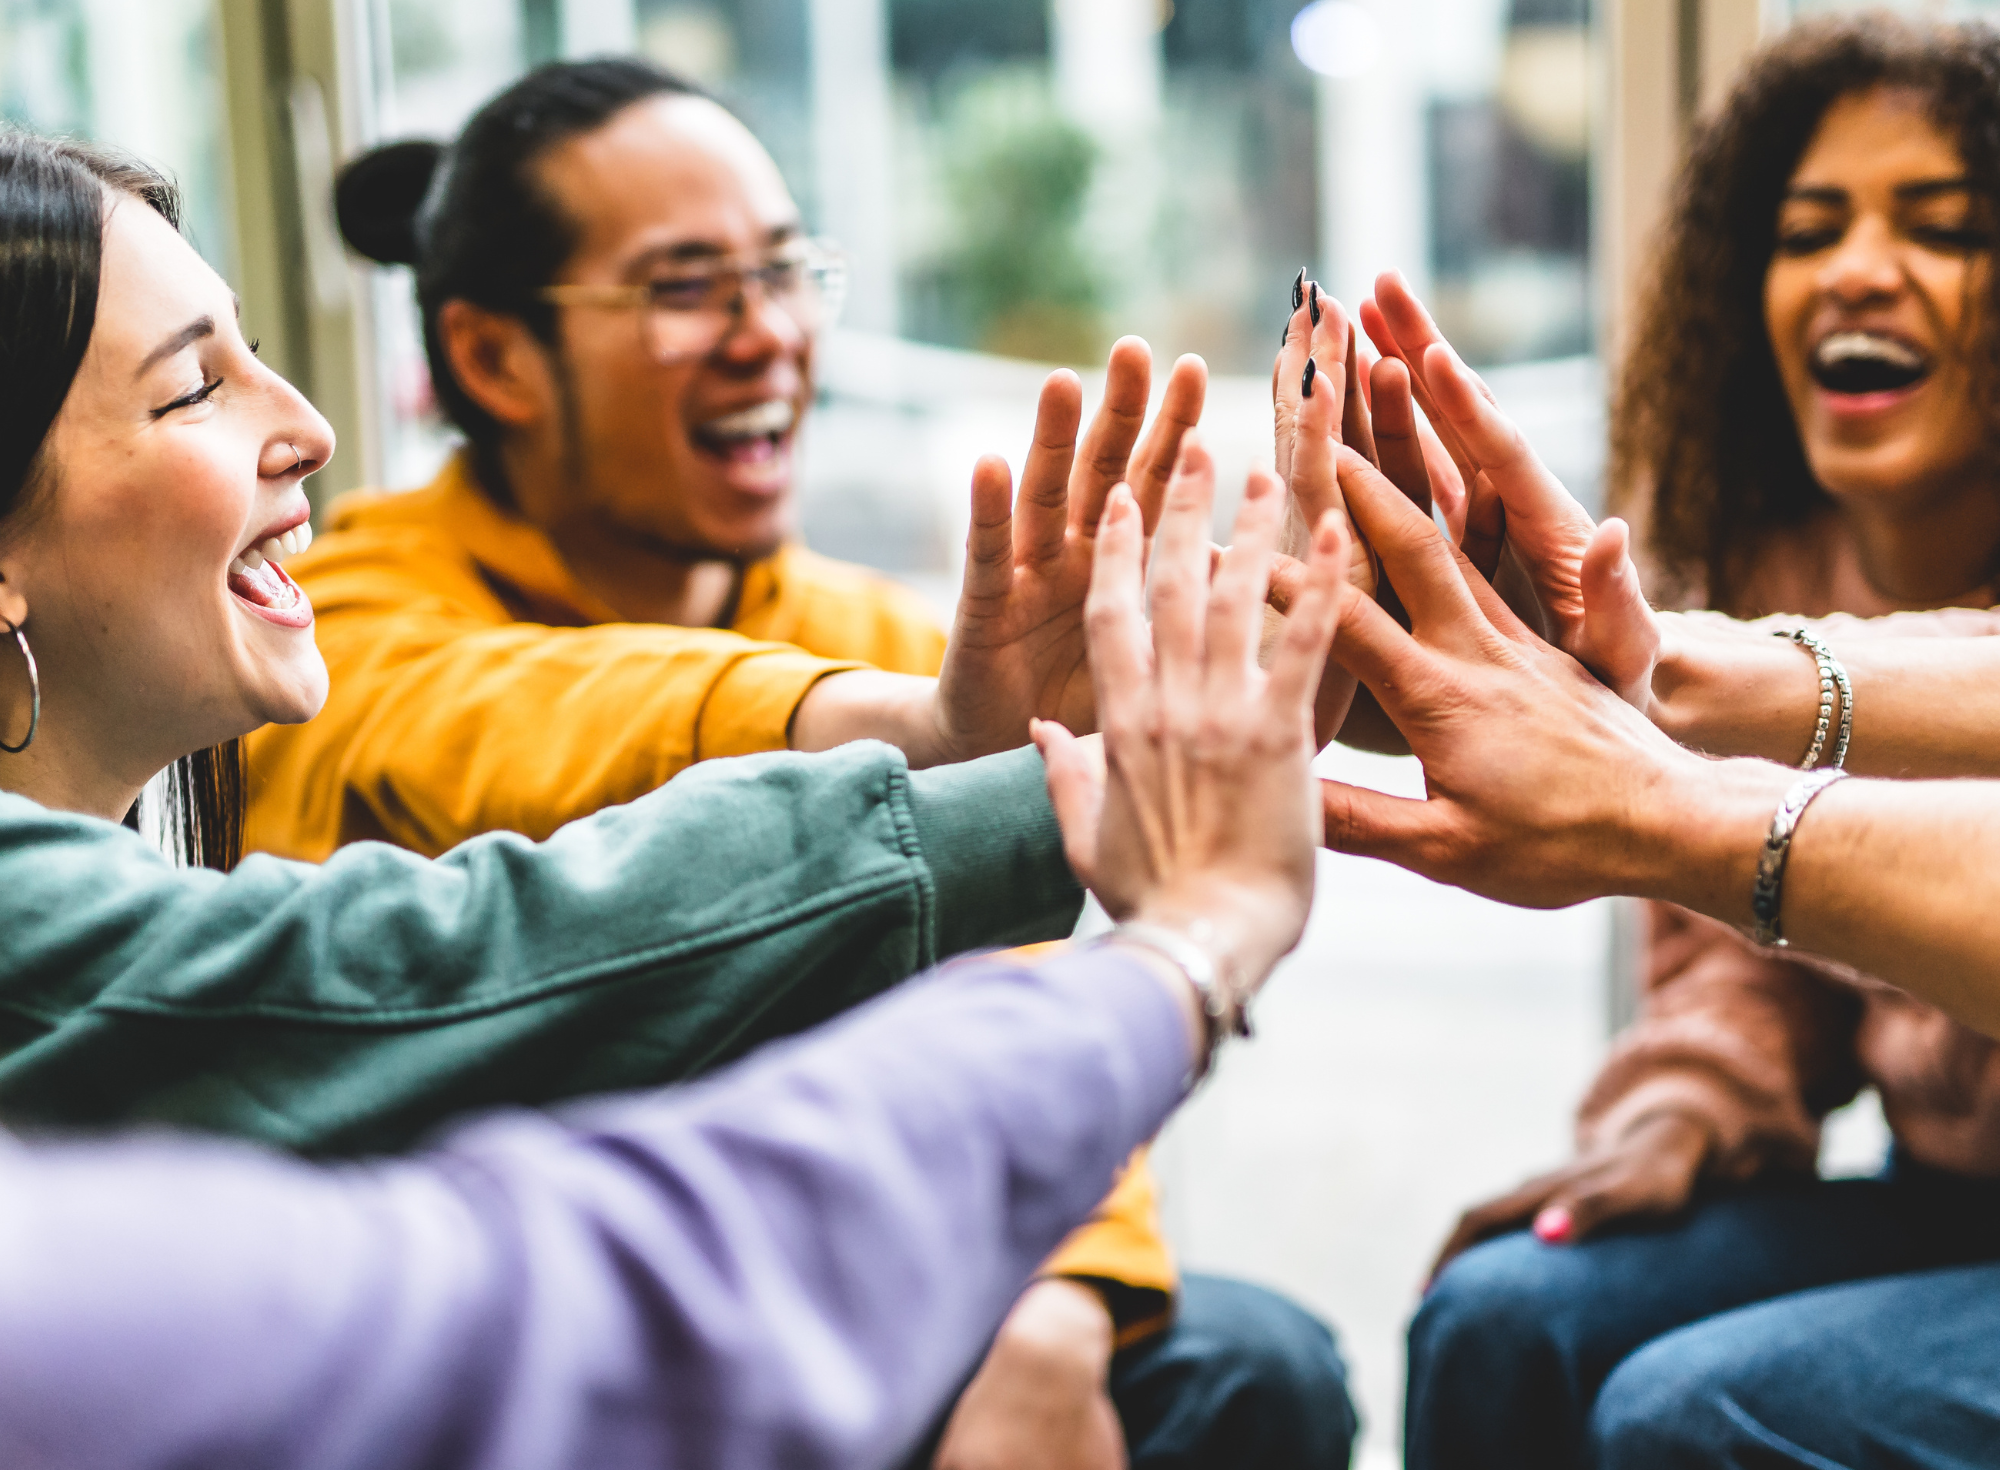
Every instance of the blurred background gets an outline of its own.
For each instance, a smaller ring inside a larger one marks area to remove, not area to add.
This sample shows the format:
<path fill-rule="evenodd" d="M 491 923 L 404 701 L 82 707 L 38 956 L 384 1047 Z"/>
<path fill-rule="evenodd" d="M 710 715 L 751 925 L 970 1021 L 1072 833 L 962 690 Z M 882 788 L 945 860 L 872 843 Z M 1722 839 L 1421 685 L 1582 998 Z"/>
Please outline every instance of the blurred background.
<path fill-rule="evenodd" d="M 1380 269 L 1401 269 L 1574 491 L 1595 503 L 1603 457 L 1605 361 L 1687 120 L 1720 96 L 1745 51 L 1799 14 L 1848 7 L 1823 0 L 480 0 L 0 0 L 0 118 L 124 145 L 180 177 L 195 244 L 242 293 L 246 328 L 337 425 L 342 449 L 314 491 L 422 484 L 448 450 L 425 373 L 407 272 L 370 268 L 344 253 L 331 222 L 329 183 L 343 158 L 387 138 L 450 136 L 476 105 L 531 64 L 558 57 L 636 50 L 711 87 L 764 138 L 816 228 L 843 241 L 853 265 L 849 307 L 822 353 L 822 396 L 802 454 L 806 541 L 912 582 L 947 616 L 956 590 L 969 466 L 989 449 L 1021 460 L 1041 379 L 1052 363 L 1090 368 L 1118 334 L 1145 335 L 1159 360 L 1200 352 L 1216 375 L 1205 425 L 1231 484 L 1270 444 L 1267 378 L 1293 275 L 1302 266 L 1351 304 Z M 1432 1251 L 1460 1207 L 1562 1157 L 1570 1109 L 1631 1001 L 1628 913 L 1611 904 L 1540 915 L 1505 910 L 1362 861 L 1327 858 L 1311 933 L 1267 998 L 1260 1039 L 1236 1049 L 1160 1144 L 1169 1226 L 1186 1263 L 1274 1283 L 1325 1313 L 1344 1334 L 1367 1424 L 1361 1464 L 1398 1464 L 1401 1335 Z M 1865 1098 L 1829 1132 L 1826 1169 L 1861 1171 L 1881 1154 L 1882 1125 Z M 1325 769 L 1385 789 L 1421 794 L 1415 763 L 1332 750 Z M 1929 14 L 2000 13 L 1994 3 L 1896 6 Z"/>

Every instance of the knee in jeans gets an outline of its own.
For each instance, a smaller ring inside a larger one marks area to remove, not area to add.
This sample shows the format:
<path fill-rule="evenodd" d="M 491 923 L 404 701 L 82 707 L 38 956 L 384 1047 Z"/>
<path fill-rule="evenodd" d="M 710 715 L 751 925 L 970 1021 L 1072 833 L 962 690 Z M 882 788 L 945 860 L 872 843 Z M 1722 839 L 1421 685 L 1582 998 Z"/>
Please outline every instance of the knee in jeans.
<path fill-rule="evenodd" d="M 1547 1340 L 1553 1285 L 1540 1267 L 1545 1257 L 1539 1244 L 1524 1236 L 1511 1236 L 1477 1247 L 1453 1261 L 1430 1288 L 1409 1329 L 1412 1372 L 1444 1365 L 1475 1367 L 1481 1363 L 1510 1364 Z"/>
<path fill-rule="evenodd" d="M 1189 1279 L 1187 1291 L 1204 1299 L 1197 1314 L 1207 1331 L 1228 1339 L 1220 1355 L 1227 1359 L 1236 1419 L 1257 1425 L 1277 1443 L 1302 1445 L 1332 1440 L 1344 1448 L 1357 1428 L 1347 1388 L 1345 1368 L 1333 1333 L 1317 1317 L 1279 1295 L 1242 1282 Z"/>
<path fill-rule="evenodd" d="M 1626 1470 L 1632 1467 L 1709 1463 L 1718 1450 L 1713 1396 L 1706 1391 L 1705 1380 L 1684 1363 L 1670 1341 L 1641 1348 L 1611 1373 L 1601 1389 L 1591 1415 L 1589 1430 L 1593 1463 L 1601 1470 Z"/>

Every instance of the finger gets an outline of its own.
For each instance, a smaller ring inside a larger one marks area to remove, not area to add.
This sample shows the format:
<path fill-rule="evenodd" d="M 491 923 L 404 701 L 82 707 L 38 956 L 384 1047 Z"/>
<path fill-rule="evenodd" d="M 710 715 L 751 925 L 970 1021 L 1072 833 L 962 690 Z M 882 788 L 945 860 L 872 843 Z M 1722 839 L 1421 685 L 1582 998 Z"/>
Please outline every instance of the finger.
<path fill-rule="evenodd" d="M 1359 349 L 1359 334 L 1349 322 L 1346 328 L 1346 348 L 1343 379 L 1344 391 L 1342 440 L 1371 462 L 1379 463 L 1376 441 L 1373 433 L 1368 389 L 1364 381 Z"/>
<path fill-rule="evenodd" d="M 1605 684 L 1644 712 L 1650 707 L 1650 680 L 1660 647 L 1659 626 L 1644 595 L 1637 569 L 1630 555 L 1628 525 L 1621 519 L 1612 517 L 1600 524 L 1585 550 L 1581 567 L 1581 588 L 1585 614 L 1576 656 Z"/>
<path fill-rule="evenodd" d="M 1364 330 L 1384 356 L 1402 360 L 1411 373 L 1413 394 L 1436 430 L 1461 479 L 1469 485 L 1479 466 L 1451 425 L 1441 419 L 1424 376 L 1423 353 L 1433 342 L 1443 341 L 1429 317 L 1396 273 L 1385 273 L 1377 278 L 1375 298 L 1363 303 L 1360 315 Z M 1385 301 L 1398 304 L 1397 318 L 1403 321 L 1407 337 L 1399 335 L 1395 322 L 1384 310 Z"/>
<path fill-rule="evenodd" d="M 1012 491 L 1011 471 L 1004 458 L 997 455 L 984 455 L 975 465 L 972 482 L 971 515 L 962 592 L 966 599 L 991 599 L 1003 597 L 1011 590 L 1013 574 Z"/>
<path fill-rule="evenodd" d="M 1198 431 L 1184 435 L 1180 458 L 1170 483 L 1151 559 L 1153 644 L 1163 690 L 1187 695 L 1199 690 L 1202 661 L 1202 628 L 1207 599 L 1210 534 L 1214 481 L 1214 463 Z"/>
<path fill-rule="evenodd" d="M 1051 803 L 1062 834 L 1065 855 L 1079 881 L 1088 886 L 1095 875 L 1097 843 L 1105 789 L 1094 764 L 1084 755 L 1079 740 L 1064 726 L 1053 721 L 1030 720 L 1030 735 L 1044 761 Z"/>
<path fill-rule="evenodd" d="M 1317 282 L 1308 282 L 1307 310 L 1311 321 L 1310 348 L 1315 365 L 1315 396 L 1324 395 L 1332 409 L 1331 432 L 1338 437 L 1345 414 L 1349 380 L 1344 374 L 1351 328 L 1347 313 L 1337 300 L 1321 291 Z"/>
<path fill-rule="evenodd" d="M 1339 446 L 1335 451 L 1341 493 L 1348 513 L 1381 562 L 1384 574 L 1412 619 L 1412 628 L 1427 641 L 1440 641 L 1468 624 L 1488 622 L 1469 588 L 1453 550 L 1432 521 L 1378 471 L 1351 450 Z"/>
<path fill-rule="evenodd" d="M 1306 563 L 1283 552 L 1277 552 L 1271 557 L 1267 578 L 1267 601 L 1272 608 L 1281 614 L 1287 614 L 1305 588 L 1307 573 Z"/>
<path fill-rule="evenodd" d="M 1321 780 L 1325 847 L 1332 851 L 1383 859 L 1423 876 L 1430 876 L 1435 866 L 1430 856 L 1448 834 L 1449 819 L 1439 813 L 1442 802 L 1391 796 L 1371 789 Z M 1357 595 L 1342 607 L 1342 636 L 1357 609 L 1365 610 L 1373 605 Z"/>
<path fill-rule="evenodd" d="M 1550 1196 L 1566 1178 L 1567 1170 L 1531 1180 L 1505 1195 L 1465 1211 L 1440 1250 L 1432 1266 L 1429 1279 L 1433 1281 L 1457 1255 L 1489 1238 L 1524 1225 L 1538 1214 Z"/>
<path fill-rule="evenodd" d="M 1243 500 L 1236 517 L 1231 548 L 1209 585 L 1205 638 L 1205 684 L 1210 707 L 1231 705 L 1244 697 L 1255 666 L 1264 624 L 1263 613 L 1269 565 L 1275 550 L 1284 499 L 1283 487 L 1273 473 L 1254 468 L 1247 478 Z"/>
<path fill-rule="evenodd" d="M 1114 713 L 1127 713 L 1145 697 L 1151 678 L 1153 664 L 1144 616 L 1141 547 L 1143 534 L 1137 508 L 1128 492 L 1115 488 L 1099 523 L 1085 608 L 1086 642 L 1100 724 L 1108 724 Z"/>
<path fill-rule="evenodd" d="M 1312 721 L 1313 701 L 1321 683 L 1332 641 L 1339 623 L 1345 572 L 1350 553 L 1342 516 L 1329 511 L 1315 529 L 1311 559 L 1306 569 L 1305 585 L 1293 605 L 1270 667 L 1266 694 L 1275 719 L 1297 717 L 1309 727 Z"/>
<path fill-rule="evenodd" d="M 1589 1176 L 1557 1192 L 1537 1214 L 1534 1229 L 1538 1237 L 1550 1243 L 1574 1244 L 1581 1241 L 1606 1225 L 1621 1219 L 1667 1215 L 1683 1207 L 1691 1196 L 1694 1174 L 1647 1159 L 1623 1168 L 1594 1170 Z"/>
<path fill-rule="evenodd" d="M 1447 343 L 1439 342 L 1427 350 L 1426 363 L 1439 407 L 1478 460 L 1508 518 L 1520 524 L 1551 528 L 1575 528 L 1587 535 L 1592 525 L 1589 516 L 1543 464 L 1517 426 L 1500 410 L 1486 386 L 1461 361 Z"/>
<path fill-rule="evenodd" d="M 1397 359 L 1384 358 L 1375 363 L 1371 372 L 1372 426 L 1377 453 L 1374 459 L 1384 473 L 1426 516 L 1432 512 L 1433 496 L 1407 366 Z"/>
<path fill-rule="evenodd" d="M 1114 343 L 1108 358 L 1103 398 L 1086 431 L 1071 472 L 1068 490 L 1070 523 L 1088 534 L 1096 525 L 1112 488 L 1123 481 L 1144 420 L 1150 395 L 1151 353 L 1143 339 L 1127 336 Z"/>
<path fill-rule="evenodd" d="M 1300 513 L 1302 534 L 1294 544 L 1302 550 L 1314 527 L 1328 510 L 1342 508 L 1335 453 L 1339 445 L 1340 396 L 1336 388 L 1339 372 L 1323 372 L 1317 352 L 1306 358 L 1299 384 L 1300 398 L 1295 416 L 1290 478 L 1286 481 Z"/>
<path fill-rule="evenodd" d="M 1491 478 L 1482 471 L 1471 481 L 1464 504 L 1463 525 L 1460 544 L 1467 556 L 1486 578 L 1493 576 L 1506 540 L 1506 507 Z"/>
<path fill-rule="evenodd" d="M 1279 478 L 1289 484 L 1292 473 L 1291 458 L 1296 429 L 1297 410 L 1301 400 L 1300 385 L 1307 358 L 1313 354 L 1312 302 L 1304 293 L 1304 274 L 1302 270 L 1295 286 L 1299 300 L 1288 325 L 1286 338 L 1276 360 L 1273 379 L 1274 450 L 1275 468 Z"/>
<path fill-rule="evenodd" d="M 1208 376 L 1206 362 L 1195 354 L 1185 354 L 1175 362 L 1151 428 L 1133 455 L 1125 478 L 1137 499 L 1148 536 L 1156 529 L 1166 491 L 1184 434 L 1198 424 L 1204 407 Z"/>
<path fill-rule="evenodd" d="M 1074 372 L 1064 368 L 1048 375 L 1039 396 L 1034 437 L 1023 469 L 1016 508 L 1016 561 L 1034 563 L 1053 559 L 1061 553 L 1066 535 L 1068 488 L 1081 418 L 1082 384 Z"/>

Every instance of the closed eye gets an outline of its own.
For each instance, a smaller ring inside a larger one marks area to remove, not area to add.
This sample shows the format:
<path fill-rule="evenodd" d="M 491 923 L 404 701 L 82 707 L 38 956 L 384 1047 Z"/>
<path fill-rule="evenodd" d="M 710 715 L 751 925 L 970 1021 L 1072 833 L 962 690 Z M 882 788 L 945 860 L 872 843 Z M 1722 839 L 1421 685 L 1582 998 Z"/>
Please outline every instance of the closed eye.
<path fill-rule="evenodd" d="M 151 417 L 156 420 L 174 411 L 195 406 L 207 401 L 220 387 L 224 380 L 220 377 L 210 382 L 206 382 L 200 387 L 158 408 L 151 410 Z"/>

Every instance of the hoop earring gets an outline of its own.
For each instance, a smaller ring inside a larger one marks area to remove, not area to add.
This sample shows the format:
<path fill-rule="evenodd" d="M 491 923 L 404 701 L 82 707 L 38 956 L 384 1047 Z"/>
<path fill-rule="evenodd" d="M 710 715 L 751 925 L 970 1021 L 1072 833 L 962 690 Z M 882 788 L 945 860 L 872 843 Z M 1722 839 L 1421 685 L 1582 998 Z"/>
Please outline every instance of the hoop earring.
<path fill-rule="evenodd" d="M 26 663 L 31 683 L 31 725 L 26 737 L 17 745 L 10 745 L 0 740 L 0 752 L 15 754 L 23 753 L 32 743 L 38 731 L 41 703 L 38 668 L 22 628 L 1 616 L 0 621 L 12 635 Z"/>

